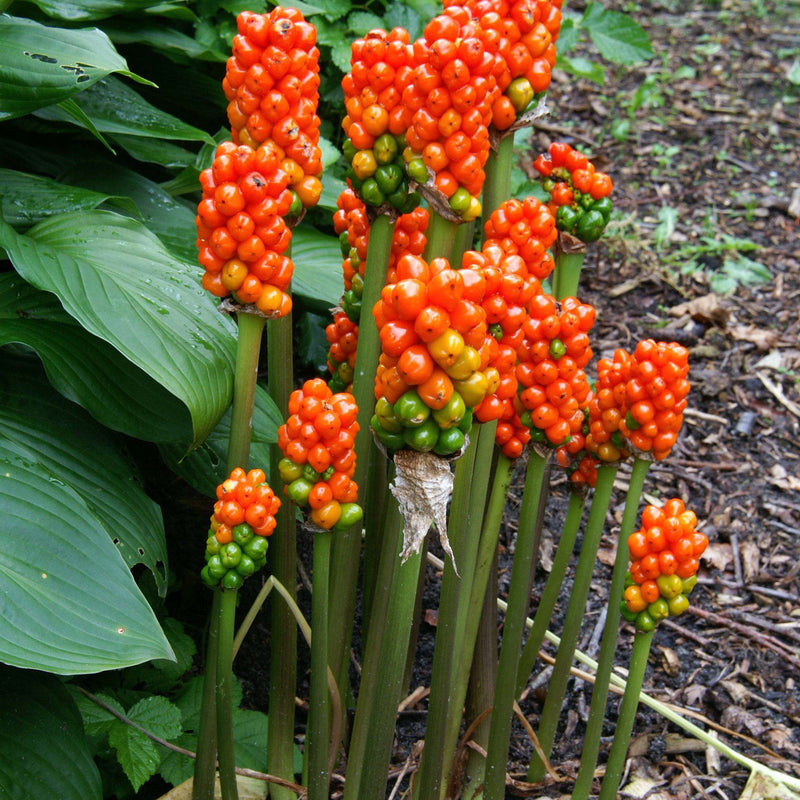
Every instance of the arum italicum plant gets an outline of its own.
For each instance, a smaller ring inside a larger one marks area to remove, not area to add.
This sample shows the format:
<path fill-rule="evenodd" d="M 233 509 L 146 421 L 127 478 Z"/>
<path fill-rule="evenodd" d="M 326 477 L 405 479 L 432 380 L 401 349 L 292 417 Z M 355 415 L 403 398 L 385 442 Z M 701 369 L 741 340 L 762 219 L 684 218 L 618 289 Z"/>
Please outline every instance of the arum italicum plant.
<path fill-rule="evenodd" d="M 218 488 L 202 579 L 215 588 L 194 792 L 196 800 L 212 797 L 217 755 L 223 799 L 236 797 L 230 694 L 236 591 L 244 578 L 266 562 L 266 538 L 275 530 L 271 573 L 237 637 L 237 648 L 272 587 L 281 597 L 272 603 L 268 759 L 273 798 L 297 796 L 293 765 L 297 624 L 311 644 L 310 699 L 304 746 L 304 791 L 313 800 L 330 797 L 332 772 L 341 754 L 345 800 L 372 800 L 385 795 L 398 704 L 403 694 L 426 536 L 433 522 L 449 559 L 444 564 L 425 744 L 413 783 L 413 797 L 504 797 L 512 715 L 533 668 L 572 555 L 590 488 L 593 493 L 569 605 L 528 778 L 537 781 L 546 771 L 619 463 L 635 453 L 576 796 L 589 797 L 621 614 L 638 628 L 630 679 L 600 796 L 611 797 L 617 790 L 653 627 L 660 618 L 684 611 L 705 540 L 679 499 L 644 511 L 641 531 L 632 533 L 649 461 L 666 457 L 677 439 L 688 392 L 688 352 L 677 344 L 648 341 L 597 362 L 595 383 L 589 377 L 594 307 L 578 299 L 580 270 L 587 244 L 599 239 L 611 215 L 611 179 L 568 144 L 555 142 L 535 163 L 550 201 L 509 199 L 514 132 L 542 115 L 561 21 L 559 4 L 542 0 L 469 0 L 463 5 L 447 2 L 414 43 L 404 29 L 372 30 L 352 44 L 351 69 L 343 80 L 346 187 L 332 221 L 343 258 L 344 295 L 327 328 L 329 381 L 311 377 L 296 389 L 291 369 L 291 229 L 320 196 L 318 61 L 314 28 L 294 9 L 241 13 L 224 82 L 232 140 L 218 146 L 212 167 L 203 173 L 197 227 L 204 286 L 238 319 L 239 343 L 227 480 Z M 268 474 L 285 485 L 282 506 L 260 468 L 247 469 L 255 376 L 266 322 L 269 390 L 284 417 Z M 568 470 L 572 492 L 551 574 L 532 622 L 528 620 L 530 592 L 554 463 Z M 497 545 L 513 467 L 527 456 L 525 483 L 500 650 L 495 615 Z M 296 604 L 297 507 L 314 534 L 310 630 Z M 362 602 L 361 673 L 351 688 L 349 667 L 360 580 Z M 465 762 L 456 758 L 461 722 L 480 745 Z M 352 694 L 356 701 L 353 719 L 344 716 L 341 699 Z"/>

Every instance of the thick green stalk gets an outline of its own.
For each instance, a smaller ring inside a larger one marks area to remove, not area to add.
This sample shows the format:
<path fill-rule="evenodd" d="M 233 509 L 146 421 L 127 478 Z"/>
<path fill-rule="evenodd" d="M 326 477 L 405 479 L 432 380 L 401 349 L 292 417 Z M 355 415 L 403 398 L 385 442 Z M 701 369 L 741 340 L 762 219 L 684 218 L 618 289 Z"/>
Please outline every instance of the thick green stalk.
<path fill-rule="evenodd" d="M 434 798 L 438 796 L 442 780 L 443 767 L 449 760 L 444 751 L 446 720 L 451 691 L 452 668 L 458 663 L 458 648 L 463 636 L 464 616 L 471 586 L 479 537 L 470 534 L 473 528 L 479 529 L 473 522 L 471 511 L 477 511 L 478 526 L 482 517 L 484 501 L 478 504 L 474 502 L 481 489 L 477 484 L 478 470 L 488 473 L 487 462 L 490 467 L 494 433 L 491 437 L 476 423 L 472 428 L 468 447 L 456 464 L 454 486 L 448 522 L 448 534 L 460 575 L 456 573 L 449 560 L 444 566 L 431 679 L 431 690 L 428 710 L 425 743 L 415 784 L 415 798 Z M 484 499 L 486 483 L 481 474 L 480 481 L 483 485 Z M 482 451 L 478 458 L 478 448 Z"/>
<path fill-rule="evenodd" d="M 606 514 L 613 490 L 617 467 L 605 465 L 598 468 L 594 495 L 579 558 L 559 648 L 537 734 L 543 753 L 549 758 L 551 752 L 576 646 L 584 614 L 587 597 Z M 528 772 L 528 781 L 535 782 L 541 780 L 546 767 L 538 754 L 534 753 Z"/>
<path fill-rule="evenodd" d="M 256 314 L 238 314 L 237 352 L 235 365 L 230 434 L 228 446 L 226 469 L 228 475 L 236 466 L 247 468 L 252 434 L 252 417 L 262 334 L 265 320 Z M 215 688 L 218 681 L 226 678 L 217 672 L 219 633 L 219 627 L 221 614 L 219 592 L 215 592 L 210 619 L 206 674 L 201 709 L 201 719 L 198 735 L 198 749 L 193 782 L 193 800 L 209 800 L 213 798 L 218 724 L 215 706 L 217 695 Z"/>
<path fill-rule="evenodd" d="M 566 253 L 556 247 L 555 267 L 553 277 L 553 294 L 558 299 L 577 296 L 582 266 L 586 252 Z"/>
<path fill-rule="evenodd" d="M 456 232 L 459 223 L 447 220 L 431 209 L 428 227 L 426 232 L 427 242 L 423 257 L 428 261 L 436 257 L 442 257 L 450 259 Z"/>
<path fill-rule="evenodd" d="M 270 605 L 271 622 L 270 645 L 270 684 L 267 763 L 269 772 L 287 780 L 293 779 L 297 635 L 294 618 L 290 610 L 282 603 L 274 602 Z M 293 356 L 291 314 L 281 319 L 270 320 L 268 327 L 268 386 L 270 395 L 284 417 L 288 413 L 288 403 L 293 384 Z M 277 528 L 272 538 L 270 551 L 272 574 L 296 597 L 296 560 L 297 556 L 295 510 L 290 503 L 286 502 L 277 516 Z M 271 449 L 271 478 L 274 482 L 278 475 L 278 464 L 283 455 L 276 443 Z M 289 800 L 297 795 L 284 787 L 275 786 L 270 789 L 273 800 Z"/>
<path fill-rule="evenodd" d="M 192 789 L 192 800 L 213 800 L 216 769 L 216 676 L 219 635 L 219 626 L 220 592 L 214 591 L 213 597 L 206 650 L 206 666 L 201 704 L 201 711 Z"/>
<path fill-rule="evenodd" d="M 464 252 L 473 248 L 476 221 L 474 221 L 458 225 L 454 235 L 451 256 L 451 264 L 460 264 L 461 258 Z"/>
<path fill-rule="evenodd" d="M 375 406 L 374 383 L 380 352 L 379 333 L 372 314 L 373 307 L 380 298 L 381 290 L 385 284 L 395 225 L 395 220 L 387 215 L 380 215 L 372 223 L 367 254 L 359 329 L 359 338 L 354 371 L 353 392 L 358 408 L 358 422 L 361 428 L 355 442 L 356 464 L 355 480 L 360 488 L 360 495 L 363 499 L 371 469 L 377 469 L 377 451 L 374 446 L 369 425 Z M 348 681 L 350 641 L 352 634 L 360 555 L 362 526 L 360 524 L 336 536 L 332 547 L 330 608 L 329 613 L 329 663 L 339 678 L 340 693 L 344 696 Z M 367 536 L 374 536 L 377 532 L 367 530 Z"/>
<path fill-rule="evenodd" d="M 614 737 L 599 795 L 599 800 L 615 800 L 624 766 L 644 678 L 650 649 L 654 631 L 635 633 L 633 648 L 625 690 L 621 704 Z"/>
<path fill-rule="evenodd" d="M 532 450 L 527 470 L 509 590 L 508 606 L 503 632 L 486 762 L 484 796 L 488 800 L 502 800 L 505 796 L 505 778 L 518 664 L 528 605 L 532 566 L 538 538 L 537 532 L 542 493 L 545 487 L 548 458 Z"/>
<path fill-rule="evenodd" d="M 473 653 L 477 639 L 484 596 L 495 593 L 493 588 L 490 593 L 488 586 L 496 552 L 498 539 L 509 486 L 511 481 L 514 462 L 502 454 L 498 458 L 494 470 L 492 486 L 483 520 L 479 546 L 466 617 L 466 626 L 461 647 L 461 653 Z M 444 751 L 451 759 L 457 743 L 461 719 L 461 711 L 463 707 L 468 687 L 468 673 L 463 670 L 456 670 L 453 675 Z"/>
<path fill-rule="evenodd" d="M 384 501 L 387 493 L 387 462 L 377 458 L 373 468 L 369 471 L 365 496 L 364 519 L 364 529 L 371 533 L 365 537 L 363 557 L 362 596 L 362 621 L 361 628 L 362 648 L 365 646 L 368 628 L 372 597 L 380 556 L 383 524 L 386 508 Z"/>
<path fill-rule="evenodd" d="M 221 794 L 222 800 L 237 800 L 238 796 L 235 769 L 235 760 L 232 718 L 232 652 L 234 635 L 236 602 L 238 594 L 238 590 L 219 589 L 221 595 L 219 621 L 219 639 L 217 664 L 216 700 L 217 714 L 217 743 Z"/>
<path fill-rule="evenodd" d="M 572 491 L 559 542 L 553 564 L 535 614 L 533 627 L 526 641 L 520 660 L 517 676 L 516 697 L 520 696 L 526 685 L 534 665 L 563 583 L 567 569 L 575 544 L 585 502 L 585 493 L 578 491 Z"/>
<path fill-rule="evenodd" d="M 579 770 L 573 794 L 573 800 L 586 800 L 589 796 L 600 746 L 600 741 L 608 694 L 609 684 L 617 643 L 621 604 L 629 558 L 628 539 L 635 526 L 643 486 L 651 461 L 636 457 L 634 461 L 618 542 L 609 595 L 607 615 L 601 643 L 595 684 L 593 689 L 589 716 Z"/>
<path fill-rule="evenodd" d="M 308 800 L 329 800 L 328 750 L 330 711 L 327 682 L 329 578 L 331 540 L 332 533 L 326 531 L 314 533 L 313 566 L 311 668 L 310 705 L 308 731 L 306 740 L 308 771 Z"/>
<path fill-rule="evenodd" d="M 362 800 L 384 796 L 391 750 L 411 625 L 411 619 L 421 563 L 421 553 L 412 556 L 401 565 L 398 555 L 401 551 L 403 523 L 396 501 L 387 497 L 388 503 L 384 544 L 373 603 L 372 619 L 362 669 L 362 676 L 348 757 L 348 766 L 345 785 L 345 800 Z"/>
<path fill-rule="evenodd" d="M 514 145 L 514 133 L 502 137 L 496 151 L 491 150 L 485 168 L 486 178 L 484 183 L 482 199 L 482 218 L 485 222 L 491 214 L 495 210 L 505 201 L 511 197 L 511 170 L 513 161 Z"/>

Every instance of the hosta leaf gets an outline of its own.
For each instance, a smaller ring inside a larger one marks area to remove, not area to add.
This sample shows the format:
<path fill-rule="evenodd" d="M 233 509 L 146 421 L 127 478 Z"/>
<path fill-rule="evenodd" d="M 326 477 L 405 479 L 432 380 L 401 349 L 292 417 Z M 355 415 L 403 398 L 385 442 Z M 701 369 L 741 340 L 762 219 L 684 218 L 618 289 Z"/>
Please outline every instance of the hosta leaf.
<path fill-rule="evenodd" d="M 107 36 L 101 30 L 71 30 L 48 27 L 32 20 L 3 15 L 0 18 L 0 120 L 21 116 L 39 108 L 52 105 L 87 89 L 107 75 L 115 72 L 145 82 L 129 71 L 124 58 L 117 53 Z"/>
<path fill-rule="evenodd" d="M 32 0 L 37 6 L 49 16 L 70 21 L 85 21 L 102 19 L 116 14 L 137 12 L 159 4 L 153 0 Z"/>
<path fill-rule="evenodd" d="M 62 179 L 101 193 L 113 186 L 113 190 L 130 198 L 134 203 L 142 220 L 148 229 L 157 236 L 171 252 L 193 265 L 197 258 L 195 213 L 157 184 L 136 172 L 125 167 L 106 161 L 78 162 L 64 172 Z"/>
<path fill-rule="evenodd" d="M 149 138 L 173 140 L 202 141 L 213 143 L 213 139 L 206 133 L 155 107 L 142 98 L 138 93 L 116 78 L 107 76 L 73 99 L 75 103 L 101 133 L 124 134 Z M 38 110 L 35 114 L 40 118 L 61 121 L 76 122 L 75 118 L 57 106 L 50 106 Z"/>
<path fill-rule="evenodd" d="M 191 421 L 185 405 L 105 341 L 89 333 L 64 312 L 55 295 L 37 289 L 13 272 L 0 275 L 0 346 L 13 343 L 23 344 L 33 349 L 41 359 L 51 385 L 61 394 L 84 408 L 105 426 L 148 441 L 186 440 L 191 438 Z M 0 362 L 8 374 L 13 374 L 16 366 L 8 354 L 3 353 Z"/>
<path fill-rule="evenodd" d="M 0 796 L 9 800 L 99 800 L 103 797 L 100 775 L 87 746 L 80 714 L 68 692 L 56 678 L 39 672 L 31 672 L 0 665 L 0 751 L 4 755 L 0 762 Z"/>
<path fill-rule="evenodd" d="M 129 461 L 116 441 L 80 407 L 66 401 L 49 386 L 38 369 L 25 369 L 18 359 L 13 372 L 3 371 L 0 375 L 0 445 L 4 450 L 43 468 L 76 491 L 116 545 L 129 567 L 142 562 L 150 569 L 162 594 L 166 593 L 166 543 L 160 509 L 143 491 Z"/>
<path fill-rule="evenodd" d="M 201 441 L 213 428 L 231 400 L 235 340 L 232 323 L 219 314 L 211 298 L 200 288 L 196 268 L 173 257 L 153 234 L 137 222 L 109 212 L 97 211 L 68 214 L 39 224 L 22 236 L 0 221 L 0 241 L 20 275 L 39 288 L 57 294 L 66 311 L 86 329 L 106 341 L 187 405 L 192 417 L 195 443 Z"/>
<path fill-rule="evenodd" d="M 128 199 L 115 194 L 96 192 L 79 187 L 73 186 L 46 178 L 8 169 L 0 169 L 0 211 L 4 219 L 10 224 L 16 226 L 28 226 L 48 217 L 72 211 L 94 209 L 106 202 L 110 201 L 132 213 L 136 214 L 136 205 Z"/>
<path fill-rule="evenodd" d="M 142 24 L 132 25 L 128 24 L 122 25 L 105 25 L 104 29 L 115 44 L 123 44 L 140 43 L 171 56 L 178 56 L 177 60 L 183 61 L 187 59 L 212 61 L 224 63 L 227 59 L 225 55 L 217 50 L 206 47 L 195 39 L 173 28 L 155 24 Z"/>
<path fill-rule="evenodd" d="M 72 489 L 57 480 L 45 469 L 6 454 L 0 456 L 0 503 L 4 511 L 0 524 L 0 659 L 8 664 L 63 674 L 89 673 L 124 667 L 155 658 L 172 658 L 172 652 L 150 606 L 139 590 L 121 556 L 80 496 Z"/>
<path fill-rule="evenodd" d="M 292 247 L 292 256 L 295 266 L 292 289 L 296 293 L 302 295 L 311 309 L 326 314 L 329 309 L 337 304 L 342 293 L 341 264 L 341 251 L 337 239 L 319 232 L 314 229 L 300 227 L 293 232 Z"/>
<path fill-rule="evenodd" d="M 227 477 L 225 470 L 230 429 L 230 407 L 217 426 L 202 444 L 186 455 L 184 446 L 179 443 L 162 445 L 160 449 L 165 460 L 174 471 L 198 491 L 210 497 L 214 496 L 216 486 Z M 252 435 L 249 458 L 249 468 L 262 468 L 268 475 L 270 460 L 270 444 L 277 441 L 277 429 L 283 422 L 281 413 L 268 393 L 260 385 L 256 387 L 252 426 Z"/>

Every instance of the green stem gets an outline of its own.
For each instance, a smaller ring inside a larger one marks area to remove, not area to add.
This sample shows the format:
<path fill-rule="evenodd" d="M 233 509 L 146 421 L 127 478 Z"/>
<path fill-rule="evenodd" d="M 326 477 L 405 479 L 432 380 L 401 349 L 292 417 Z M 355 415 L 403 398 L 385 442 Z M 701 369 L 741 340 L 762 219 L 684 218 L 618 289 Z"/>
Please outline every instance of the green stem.
<path fill-rule="evenodd" d="M 371 469 L 377 469 L 377 451 L 373 443 L 369 425 L 375 406 L 374 383 L 380 351 L 379 333 L 372 314 L 373 307 L 380 298 L 381 291 L 385 283 L 396 221 L 387 215 L 380 215 L 372 223 L 369 239 L 359 327 L 359 338 L 354 371 L 353 392 L 358 408 L 358 422 L 361 428 L 355 442 L 356 468 L 354 479 L 360 488 L 360 495 L 363 500 Z M 354 615 L 361 545 L 362 527 L 358 525 L 336 536 L 332 549 L 331 574 L 332 578 L 329 615 L 329 663 L 339 678 L 340 693 L 344 696 L 348 682 L 350 645 Z M 377 532 L 367 529 L 366 536 L 375 536 Z"/>
<path fill-rule="evenodd" d="M 488 588 L 496 551 L 508 490 L 512 476 L 514 462 L 502 454 L 498 457 L 494 472 L 492 485 L 482 525 L 480 540 L 466 618 L 466 627 L 460 652 L 467 654 L 474 651 L 478 633 L 484 597 L 490 594 Z M 461 711 L 463 707 L 468 687 L 468 673 L 463 670 L 456 670 L 451 688 L 451 700 L 448 713 L 446 741 L 444 751 L 451 759 L 456 747 L 461 719 Z"/>
<path fill-rule="evenodd" d="M 605 776 L 602 783 L 599 800 L 612 800 L 616 797 L 624 766 L 639 700 L 639 696 L 643 683 L 654 630 L 647 632 L 636 632 L 625 691 L 621 704 L 614 737 L 606 768 Z"/>
<path fill-rule="evenodd" d="M 511 172 L 514 150 L 514 137 L 513 133 L 502 138 L 496 151 L 491 150 L 485 168 L 486 177 L 483 189 L 482 218 L 485 222 L 493 212 L 505 201 L 511 197 Z"/>
<path fill-rule="evenodd" d="M 369 471 L 365 496 L 364 521 L 364 529 L 369 532 L 364 542 L 362 590 L 362 622 L 361 627 L 362 649 L 366 643 L 373 592 L 381 552 L 383 524 L 386 508 L 384 499 L 387 495 L 387 463 L 378 458 L 378 463 Z"/>
<path fill-rule="evenodd" d="M 262 335 L 265 321 L 261 316 L 250 314 L 240 314 L 237 319 L 238 329 L 230 430 L 226 468 L 228 475 L 236 466 L 247 468 L 252 434 L 252 418 Z M 212 604 L 206 674 L 201 707 L 201 719 L 198 731 L 198 750 L 193 783 L 193 800 L 204 800 L 213 798 L 217 738 L 220 721 L 214 707 L 217 694 L 214 688 L 218 680 L 225 680 L 225 676 L 218 673 L 218 649 L 221 612 L 219 597 L 220 592 L 215 592 Z"/>
<path fill-rule="evenodd" d="M 611 498 L 617 467 L 605 465 L 598 468 L 594 495 L 578 562 L 560 644 L 537 734 L 542 749 L 546 757 L 550 755 L 573 660 L 598 549 L 607 510 Z M 528 772 L 528 780 L 532 782 L 541 781 L 546 767 L 538 754 L 534 753 Z"/>
<path fill-rule="evenodd" d="M 232 656 L 234 633 L 236 604 L 238 594 L 237 590 L 221 589 L 219 622 L 219 641 L 217 659 L 216 704 L 219 774 L 222 800 L 237 800 L 238 796 L 235 769 L 235 760 L 232 718 Z"/>
<path fill-rule="evenodd" d="M 459 224 L 454 235 L 451 256 L 451 264 L 460 264 L 464 252 L 473 248 L 475 229 L 475 221 Z"/>
<path fill-rule="evenodd" d="M 431 209 L 428 227 L 426 231 L 427 242 L 424 254 L 425 260 L 429 261 L 436 257 L 442 257 L 450 259 L 454 241 L 456 229 L 460 223 L 447 220 Z"/>
<path fill-rule="evenodd" d="M 399 563 L 398 556 L 402 546 L 403 522 L 396 502 L 392 500 L 387 512 L 386 542 L 383 550 L 373 605 L 373 612 L 362 671 L 362 677 L 348 758 L 344 800 L 360 800 L 384 796 L 407 650 L 419 572 L 421 565 L 421 552 L 411 556 L 404 564 Z"/>
<path fill-rule="evenodd" d="M 259 361 L 261 340 L 265 322 L 264 318 L 257 315 L 244 313 L 238 315 L 238 332 L 236 365 L 234 380 L 230 435 L 227 457 L 227 474 L 237 467 L 247 468 L 252 434 L 252 420 Z"/>
<path fill-rule="evenodd" d="M 273 601 L 271 605 L 270 664 L 270 683 L 267 762 L 269 772 L 287 780 L 293 780 L 297 634 L 292 613 L 285 605 Z M 288 413 L 288 403 L 293 384 L 292 323 L 290 315 L 280 319 L 270 320 L 268 328 L 268 386 L 270 395 L 283 416 Z M 291 504 L 285 503 L 277 517 L 277 527 L 271 542 L 271 568 L 273 576 L 296 597 L 296 561 L 297 557 L 295 511 Z M 270 476 L 274 481 L 278 475 L 278 464 L 283 455 L 276 443 L 271 449 L 271 463 Z M 276 786 L 271 789 L 272 800 L 288 800 L 296 796 L 291 790 Z"/>
<path fill-rule="evenodd" d="M 564 253 L 560 248 L 556 247 L 555 269 L 553 275 L 553 295 L 560 300 L 564 298 L 577 296 L 582 266 L 586 252 L 572 253 Z"/>
<path fill-rule="evenodd" d="M 329 800 L 328 749 L 330 713 L 327 681 L 329 578 L 330 554 L 332 534 L 326 531 L 314 533 L 313 565 L 312 620 L 310 708 L 306 750 L 308 754 L 308 800 Z"/>
<path fill-rule="evenodd" d="M 636 457 L 634 461 L 618 543 L 609 594 L 607 615 L 601 643 L 596 680 L 592 693 L 592 698 L 579 771 L 573 791 L 573 800 L 588 800 L 600 746 L 600 742 L 607 701 L 609 684 L 617 642 L 622 597 L 629 558 L 628 538 L 634 529 L 644 483 L 651 461 Z"/>
<path fill-rule="evenodd" d="M 219 635 L 220 592 L 214 591 L 209 624 L 206 658 L 206 666 L 201 704 L 201 709 L 192 792 L 192 800 L 213 800 L 216 769 L 216 676 Z"/>
<path fill-rule="evenodd" d="M 563 584 L 568 565 L 572 555 L 580 524 L 586 496 L 580 491 L 572 491 L 559 542 L 553 564 L 535 614 L 533 627 L 526 641 L 520 660 L 517 676 L 516 697 L 520 696 L 526 685 L 535 663 L 549 622 Z"/>
<path fill-rule="evenodd" d="M 466 609 L 473 576 L 479 537 L 469 535 L 471 528 L 479 525 L 482 517 L 492 449 L 494 442 L 494 425 L 491 432 L 477 424 L 472 427 L 469 445 L 457 463 L 448 524 L 448 535 L 461 576 L 457 575 L 450 561 L 445 564 L 440 599 L 432 672 L 425 742 L 418 775 L 415 781 L 415 796 L 421 798 L 437 798 L 440 790 L 444 771 L 449 761 L 445 748 L 447 714 L 451 692 L 453 667 L 461 661 L 458 650 L 463 637 Z M 468 672 L 469 660 L 460 666 Z M 477 512 L 475 521 L 471 512 Z"/>
<path fill-rule="evenodd" d="M 516 677 L 528 605 L 532 566 L 538 538 L 541 498 L 546 482 L 548 458 L 532 451 L 530 456 L 520 512 L 518 532 L 509 589 L 508 610 L 505 619 L 487 752 L 484 797 L 488 800 L 502 800 L 505 796 L 505 777 L 515 695 Z"/>

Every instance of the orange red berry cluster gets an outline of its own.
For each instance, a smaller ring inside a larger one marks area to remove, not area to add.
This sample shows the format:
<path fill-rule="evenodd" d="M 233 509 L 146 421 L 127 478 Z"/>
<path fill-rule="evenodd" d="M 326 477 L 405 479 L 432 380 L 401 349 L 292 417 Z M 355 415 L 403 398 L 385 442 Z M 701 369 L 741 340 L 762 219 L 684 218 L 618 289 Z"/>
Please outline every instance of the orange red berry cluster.
<path fill-rule="evenodd" d="M 491 245 L 499 246 L 505 254 L 521 256 L 525 263 L 530 274 L 541 281 L 547 278 L 552 272 L 555 265 L 552 255 L 548 251 L 556 239 L 558 234 L 553 216 L 548 208 L 536 198 L 528 197 L 523 201 L 513 199 L 503 202 L 491 215 L 485 225 L 484 250 Z"/>
<path fill-rule="evenodd" d="M 244 11 L 237 18 L 238 33 L 233 39 L 233 55 L 228 59 L 223 87 L 228 103 L 228 114 L 234 142 L 245 144 L 254 149 L 270 140 L 278 147 L 283 171 L 289 176 L 290 186 L 297 200 L 291 212 L 296 213 L 317 203 L 322 187 L 319 177 L 322 171 L 319 131 L 320 121 L 317 113 L 319 78 L 319 51 L 316 45 L 316 30 L 297 9 L 276 7 L 268 15 Z"/>
<path fill-rule="evenodd" d="M 351 321 L 343 311 L 337 311 L 333 317 L 333 322 L 326 327 L 325 332 L 329 346 L 327 365 L 331 374 L 330 385 L 332 391 L 337 392 L 351 390 L 355 365 L 356 351 L 358 340 L 358 325 Z"/>
<path fill-rule="evenodd" d="M 681 428 L 690 388 L 688 350 L 678 343 L 657 342 L 649 339 L 639 342 L 631 358 L 630 377 L 626 385 L 626 415 L 620 423 L 620 430 L 638 450 L 652 453 L 656 460 L 665 459 L 674 445 Z"/>
<path fill-rule="evenodd" d="M 231 471 L 230 476 L 217 487 L 215 504 L 205 554 L 206 564 L 201 572 L 202 579 L 209 586 L 221 586 L 228 589 L 236 589 L 242 586 L 243 579 L 266 564 L 267 538 L 276 528 L 275 516 L 282 503 L 266 482 L 265 473 L 260 469 L 253 469 L 246 473 L 241 467 Z"/>
<path fill-rule="evenodd" d="M 363 38 L 352 42 L 351 70 L 342 81 L 346 113 L 342 125 L 347 139 L 343 149 L 349 165 L 348 177 L 365 202 L 373 208 L 387 203 L 401 213 L 407 213 L 419 205 L 420 197 L 409 189 L 409 178 L 404 165 L 405 134 L 411 122 L 412 111 L 403 100 L 404 92 L 414 79 L 414 73 L 409 35 L 403 28 L 395 28 L 389 32 L 374 28 Z"/>
<path fill-rule="evenodd" d="M 497 56 L 498 68 L 495 74 L 501 93 L 494 101 L 492 123 L 497 130 L 506 130 L 528 106 L 535 96 L 548 88 L 556 58 L 555 42 L 559 35 L 561 24 L 560 0 L 552 3 L 547 0 L 466 0 L 446 0 L 445 8 L 454 5 L 466 5 L 487 32 L 485 42 L 486 47 Z"/>
<path fill-rule="evenodd" d="M 291 299 L 286 292 L 294 269 L 291 259 L 283 255 L 291 242 L 291 232 L 283 219 L 293 200 L 288 188 L 288 176 L 280 167 L 280 159 L 275 149 L 269 143 L 254 150 L 248 146 L 225 142 L 217 148 L 212 166 L 201 173 L 200 178 L 203 194 L 196 217 L 198 258 L 204 268 L 203 287 L 217 297 L 225 297 L 233 294 L 239 303 L 253 305 L 265 315 L 278 317 L 285 316 L 291 309 Z"/>
<path fill-rule="evenodd" d="M 603 463 L 615 462 L 629 455 L 627 441 L 620 428 L 627 411 L 626 388 L 630 376 L 631 358 L 625 349 L 618 348 L 611 359 L 599 359 L 597 366 L 598 378 L 588 408 L 589 432 L 585 440 L 585 449 Z"/>
<path fill-rule="evenodd" d="M 485 312 L 480 304 L 485 293 L 486 281 L 479 270 L 467 267 L 454 271 L 446 259 L 436 258 L 428 264 L 422 257 L 405 254 L 396 263 L 396 282 L 387 285 L 373 311 L 380 335 L 382 349 L 376 379 L 376 412 L 372 420 L 373 430 L 390 452 L 405 448 L 448 455 L 460 450 L 472 420 L 472 409 L 482 402 L 487 393 L 494 392 L 499 382 L 499 372 L 489 366 L 490 353 Z"/>
<path fill-rule="evenodd" d="M 623 614 L 641 630 L 648 631 L 664 618 L 681 614 L 689 607 L 687 596 L 696 583 L 696 573 L 699 567 L 699 558 L 708 545 L 707 536 L 695 530 L 697 519 L 693 511 L 687 510 L 680 499 L 675 498 L 667 501 L 662 509 L 656 506 L 646 506 L 642 516 L 642 528 L 628 537 L 628 545 L 632 561 L 627 587 L 624 593 Z"/>
<path fill-rule="evenodd" d="M 343 530 L 351 527 L 362 518 L 362 511 L 357 502 L 358 487 L 353 478 L 356 458 L 354 448 L 355 436 L 359 429 L 357 420 L 358 408 L 352 395 L 348 393 L 334 393 L 321 378 L 305 381 L 302 388 L 291 393 L 288 410 L 290 415 L 278 431 L 278 443 L 284 455 L 279 464 L 280 475 L 285 485 L 285 493 L 292 502 L 301 507 L 311 507 L 311 519 L 319 528 Z"/>
<path fill-rule="evenodd" d="M 609 221 L 613 207 L 610 197 L 613 187 L 612 179 L 605 173 L 597 172 L 587 157 L 565 143 L 555 142 L 550 145 L 548 153 L 540 155 L 534 163 L 534 167 L 543 177 L 542 185 L 551 197 L 550 207 L 559 230 L 573 235 L 584 242 L 592 242 L 599 239 Z"/>
<path fill-rule="evenodd" d="M 517 377 L 521 388 L 519 398 L 526 411 L 521 417 L 523 423 L 531 428 L 533 440 L 557 447 L 566 443 L 571 447 L 570 437 L 576 440 L 575 448 L 580 449 L 584 419 L 583 406 L 591 390 L 584 369 L 592 355 L 588 333 L 595 321 L 595 308 L 570 296 L 558 302 L 551 295 L 541 294 L 533 298 L 529 305 L 529 317 L 523 325 L 524 340 L 518 351 Z"/>

